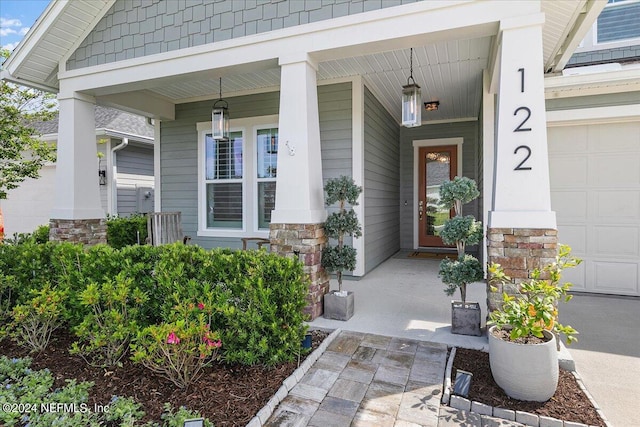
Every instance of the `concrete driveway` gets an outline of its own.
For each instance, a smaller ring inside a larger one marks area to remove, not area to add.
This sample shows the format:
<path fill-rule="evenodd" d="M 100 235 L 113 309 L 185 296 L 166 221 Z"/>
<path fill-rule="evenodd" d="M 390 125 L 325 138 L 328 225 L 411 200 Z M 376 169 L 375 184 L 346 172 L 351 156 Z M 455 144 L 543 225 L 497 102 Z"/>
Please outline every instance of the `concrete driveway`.
<path fill-rule="evenodd" d="M 444 287 L 437 275 L 439 260 L 408 258 L 408 252 L 402 251 L 359 280 L 344 280 L 343 289 L 355 291 L 355 315 L 347 322 L 318 318 L 311 323 L 312 327 L 333 328 L 427 341 L 468 348 L 484 349 L 488 347 L 486 336 L 472 337 L 450 334 L 450 298 L 443 293 Z M 640 298 L 632 298 L 586 295 L 578 295 L 568 304 L 560 307 L 561 322 L 571 325 L 580 332 L 579 342 L 572 345 L 569 350 L 575 361 L 577 370 L 589 391 L 603 410 L 605 415 L 614 426 L 640 427 L 640 411 L 636 410 L 637 400 L 640 395 Z M 468 300 L 481 302 L 483 313 L 486 313 L 485 283 L 475 283 L 468 286 Z M 332 279 L 332 289 L 337 289 L 337 283 Z"/>

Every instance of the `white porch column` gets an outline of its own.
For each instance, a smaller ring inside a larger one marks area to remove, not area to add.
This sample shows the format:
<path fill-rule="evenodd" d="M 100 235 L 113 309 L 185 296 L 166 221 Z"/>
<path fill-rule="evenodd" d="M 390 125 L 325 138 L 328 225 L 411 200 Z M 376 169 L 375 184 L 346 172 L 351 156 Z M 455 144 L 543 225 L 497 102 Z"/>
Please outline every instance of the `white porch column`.
<path fill-rule="evenodd" d="M 279 115 L 279 130 L 276 199 L 275 209 L 272 213 L 271 223 L 306 224 L 324 223 L 326 216 L 323 188 L 316 72 L 317 64 L 311 60 L 307 54 L 302 54 L 280 59 L 281 73 L 281 85 Z"/>
<path fill-rule="evenodd" d="M 493 201 L 488 227 L 496 228 L 515 227 L 556 229 L 555 213 L 551 211 L 543 74 L 542 37 L 543 14 L 539 14 L 501 22 L 501 46 L 499 56 L 499 79 L 497 132 Z"/>
<path fill-rule="evenodd" d="M 99 191 L 98 164 L 95 127 L 95 102 L 93 98 L 75 94 L 68 97 L 59 97 L 59 126 L 57 152 L 55 199 L 51 214 L 50 235 L 51 240 L 67 240 L 90 244 L 106 242 L 105 213 L 100 202 Z"/>
<path fill-rule="evenodd" d="M 497 110 L 497 130 L 494 163 L 493 200 L 489 217 L 487 235 L 487 254 L 490 261 L 501 265 L 516 284 L 531 278 L 532 271 L 554 261 L 557 250 L 556 214 L 551 210 L 543 73 L 542 34 L 543 14 L 534 14 L 501 22 L 500 34 L 501 42 L 498 55 L 499 76 Z M 491 311 L 500 305 L 502 292 L 514 292 L 513 286 L 506 286 L 494 292 L 488 291 L 488 307 Z"/>
<path fill-rule="evenodd" d="M 59 219 L 79 219 L 104 218 L 105 214 L 100 202 L 99 193 L 99 181 L 97 169 L 98 162 L 95 129 L 95 102 L 87 97 L 59 98 L 59 124 L 56 173 L 56 192 L 54 205 L 51 217 Z"/>
<path fill-rule="evenodd" d="M 296 54 L 280 59 L 281 73 L 278 155 L 275 210 L 272 211 L 270 230 L 271 250 L 285 256 L 297 256 L 304 264 L 304 273 L 308 275 L 309 283 L 306 312 L 311 320 L 323 314 L 323 297 L 330 290 L 329 277 L 321 264 L 322 251 L 327 241 L 324 231 L 324 223 L 327 215 L 324 205 L 316 73 L 317 65 L 307 54 Z"/>

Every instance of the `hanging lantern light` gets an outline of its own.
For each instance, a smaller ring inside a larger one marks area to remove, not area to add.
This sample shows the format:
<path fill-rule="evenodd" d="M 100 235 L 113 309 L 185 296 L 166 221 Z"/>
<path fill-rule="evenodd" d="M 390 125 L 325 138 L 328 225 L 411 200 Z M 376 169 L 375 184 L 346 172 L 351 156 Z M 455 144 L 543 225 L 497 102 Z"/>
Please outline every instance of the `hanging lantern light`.
<path fill-rule="evenodd" d="M 410 75 L 407 80 L 407 85 L 403 86 L 402 97 L 402 125 L 406 127 L 415 127 L 421 125 L 421 114 L 422 106 L 420 86 L 416 84 L 413 75 L 413 60 L 412 58 L 413 50 L 411 47 L 410 60 Z"/>
<path fill-rule="evenodd" d="M 229 118 L 228 103 L 222 97 L 222 92 L 221 79 L 220 77 L 219 90 L 219 99 L 214 103 L 212 113 L 212 139 L 219 141 L 227 141 L 229 138 Z"/>

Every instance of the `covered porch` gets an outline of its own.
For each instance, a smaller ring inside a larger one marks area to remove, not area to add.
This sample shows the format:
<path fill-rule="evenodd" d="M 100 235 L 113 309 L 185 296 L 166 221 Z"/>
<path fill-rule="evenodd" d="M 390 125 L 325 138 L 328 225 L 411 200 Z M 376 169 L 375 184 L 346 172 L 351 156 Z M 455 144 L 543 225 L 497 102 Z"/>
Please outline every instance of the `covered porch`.
<path fill-rule="evenodd" d="M 53 230 L 64 227 L 100 229 L 94 145 L 88 144 L 94 125 L 91 113 L 95 103 L 112 106 L 153 118 L 155 126 L 155 211 L 181 211 L 184 231 L 198 245 L 240 247 L 242 237 L 269 237 L 276 252 L 302 258 L 311 278 L 310 313 L 318 317 L 329 280 L 320 266 L 320 252 L 326 241 L 322 225 L 326 216 L 322 180 L 345 173 L 365 188 L 356 211 L 363 225 L 363 237 L 353 241 L 359 255 L 354 277 L 364 276 L 399 249 L 424 247 L 419 230 L 429 230 L 423 210 L 427 195 L 420 191 L 420 148 L 452 146 L 459 161 L 450 174 L 467 176 L 477 181 L 483 196 L 469 211 L 486 224 L 495 244 L 487 255 L 505 261 L 514 258 L 511 276 L 521 277 L 555 252 L 555 216 L 550 207 L 543 73 L 560 70 L 605 3 L 593 1 L 571 3 L 548 0 L 525 2 L 481 1 L 418 2 L 391 6 L 379 3 L 370 10 L 334 5 L 330 15 L 307 13 L 307 21 L 248 34 L 244 24 L 228 38 L 217 40 L 215 29 L 171 43 L 136 34 L 126 34 L 137 45 L 128 46 L 106 28 L 124 13 L 143 22 L 125 29 L 153 27 L 159 36 L 172 28 L 157 9 L 126 11 L 130 5 L 114 0 L 103 5 L 52 3 L 40 22 L 41 28 L 7 62 L 8 77 L 58 92 L 60 103 L 60 138 L 58 163 L 62 172 L 56 175 L 56 204 L 51 214 Z M 410 129 L 401 127 L 401 91 L 410 76 L 422 87 L 423 101 L 440 101 L 439 110 L 423 114 L 422 120 Z M 219 96 L 229 101 L 229 118 L 237 139 L 225 146 L 227 160 L 208 154 L 220 148 L 210 140 L 211 110 Z M 79 22 L 68 45 L 56 44 L 56 31 L 68 17 Z M 264 129 L 277 138 L 277 160 L 255 147 Z M 277 2 L 291 16 L 294 2 Z M 524 262 L 532 249 L 539 250 L 534 263 Z M 506 248 L 509 239 L 527 246 Z"/>

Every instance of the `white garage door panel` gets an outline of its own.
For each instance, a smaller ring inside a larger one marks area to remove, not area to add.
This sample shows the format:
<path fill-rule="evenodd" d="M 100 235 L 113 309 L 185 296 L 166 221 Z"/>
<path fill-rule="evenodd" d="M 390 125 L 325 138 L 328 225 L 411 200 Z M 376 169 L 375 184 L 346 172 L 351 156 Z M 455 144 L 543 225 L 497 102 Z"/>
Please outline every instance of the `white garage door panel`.
<path fill-rule="evenodd" d="M 576 154 L 576 149 L 578 153 L 587 153 L 588 133 L 588 126 L 582 126 L 578 127 L 574 126 L 560 127 L 553 128 L 554 136 L 557 143 L 549 146 L 549 153 L 564 153 L 572 156 Z"/>
<path fill-rule="evenodd" d="M 588 252 L 601 257 L 623 257 L 627 258 L 631 257 L 636 258 L 640 255 L 638 249 L 638 231 L 636 226 L 631 229 L 627 227 L 596 226 L 593 229 L 594 240 L 592 245 L 588 248 Z"/>
<path fill-rule="evenodd" d="M 573 254 L 583 259 L 583 263 L 576 268 L 565 271 L 564 279 L 575 284 L 573 290 L 601 293 L 640 296 L 640 122 L 591 125 L 552 127 L 548 128 L 552 208 L 557 214 L 559 242 L 571 245 Z"/>
<path fill-rule="evenodd" d="M 577 185 L 587 185 L 587 180 L 588 160 L 586 156 L 581 157 L 560 155 L 556 157 L 550 157 L 550 177 L 551 181 L 556 183 L 557 187 L 555 188 L 572 188 Z"/>
<path fill-rule="evenodd" d="M 638 294 L 638 267 L 637 263 L 607 262 L 602 262 L 594 261 L 594 288 L 609 293 L 632 295 Z"/>
<path fill-rule="evenodd" d="M 572 254 L 575 256 L 582 257 L 587 254 L 587 230 L 585 225 L 565 225 L 559 232 L 559 243 L 569 245 L 572 249 Z"/>
<path fill-rule="evenodd" d="M 571 283 L 573 284 L 572 291 L 585 292 L 591 292 L 587 287 L 586 265 L 584 262 L 574 268 L 566 270 L 565 271 L 562 278 L 563 282 Z"/>
<path fill-rule="evenodd" d="M 588 195 L 586 191 L 556 191 L 551 194 L 552 204 L 554 207 L 558 220 L 562 220 L 567 222 L 572 221 L 578 221 L 583 222 L 586 220 L 587 204 L 587 197 Z"/>
<path fill-rule="evenodd" d="M 593 195 L 596 218 L 603 221 L 616 221 L 620 223 L 634 223 L 640 219 L 640 192 L 636 191 L 595 191 Z"/>
<path fill-rule="evenodd" d="M 636 184 L 640 184 L 640 157 L 632 153 L 621 153 L 616 155 L 608 154 L 593 156 L 589 159 L 589 185 L 600 186 L 615 187 L 621 184 L 625 186 Z"/>
<path fill-rule="evenodd" d="M 638 130 L 638 122 L 628 122 L 624 123 L 606 124 L 597 125 L 581 126 L 580 135 L 584 137 L 585 133 L 582 129 L 587 129 L 586 137 L 589 151 L 593 153 L 612 151 L 626 151 L 637 152 L 639 139 Z"/>

